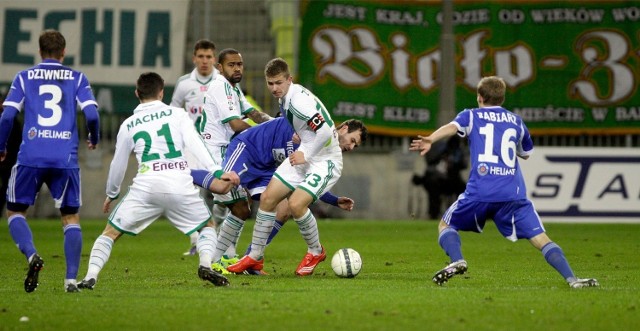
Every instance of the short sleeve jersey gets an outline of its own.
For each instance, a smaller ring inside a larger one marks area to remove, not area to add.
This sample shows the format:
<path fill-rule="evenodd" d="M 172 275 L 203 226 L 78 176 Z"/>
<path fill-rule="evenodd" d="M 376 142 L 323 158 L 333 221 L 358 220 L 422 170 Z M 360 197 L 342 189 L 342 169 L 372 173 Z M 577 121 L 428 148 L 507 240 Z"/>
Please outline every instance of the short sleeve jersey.
<path fill-rule="evenodd" d="M 312 145 L 316 137 L 316 133 L 312 128 L 314 120 L 319 113 L 324 120 L 324 125 L 328 125 L 332 133 L 332 138 L 326 142 L 320 151 L 317 155 L 322 155 L 336 153 L 341 153 L 334 123 L 322 102 L 311 92 L 299 84 L 291 84 L 289 90 L 281 101 L 281 110 L 284 116 L 299 136 L 301 140 L 301 149 L 306 145 Z"/>
<path fill-rule="evenodd" d="M 18 156 L 18 164 L 41 168 L 78 168 L 78 155 L 77 108 L 83 109 L 89 105 L 97 105 L 87 78 L 83 73 L 71 69 L 54 60 L 47 60 L 17 74 L 13 81 L 9 92 L 3 104 L 24 111 L 24 119 L 22 141 Z"/>
<path fill-rule="evenodd" d="M 120 185 L 125 174 L 126 168 L 131 150 L 135 153 L 138 163 L 138 170 L 133 182 L 137 187 L 148 192 L 169 193 L 189 192 L 193 190 L 193 180 L 190 174 L 190 169 L 185 158 L 185 150 L 189 150 L 207 170 L 212 171 L 220 170 L 206 148 L 200 136 L 196 131 L 190 119 L 183 109 L 169 106 L 159 101 L 154 101 L 141 104 L 134 110 L 134 114 L 125 120 L 121 125 L 117 136 L 116 149 L 110 168 L 107 184 L 106 196 L 115 197 L 120 193 Z"/>
<path fill-rule="evenodd" d="M 234 88 L 223 75 L 217 75 L 216 79 L 212 82 L 208 90 L 205 95 L 203 118 L 203 124 L 201 132 L 206 144 L 210 146 L 227 146 L 230 140 L 235 134 L 228 122 L 234 119 L 242 119 L 242 116 L 247 114 L 254 109 L 246 99 L 240 88 L 238 83 Z"/>
<path fill-rule="evenodd" d="M 467 137 L 470 145 L 471 170 L 464 197 L 474 201 L 492 202 L 509 201 L 526 199 L 526 189 L 523 176 L 517 160 L 518 155 L 524 156 L 533 153 L 533 143 L 528 130 L 521 117 L 501 107 L 466 109 L 459 113 L 453 122 L 458 128 L 458 134 L 462 137 Z"/>
<path fill-rule="evenodd" d="M 212 82 L 216 79 L 218 72 L 215 68 L 213 71 L 211 77 L 205 80 L 201 80 L 198 76 L 197 69 L 194 69 L 191 73 L 180 77 L 176 84 L 172 98 L 171 106 L 183 108 L 186 110 L 199 132 L 201 131 L 202 117 L 205 94 L 209 88 Z"/>

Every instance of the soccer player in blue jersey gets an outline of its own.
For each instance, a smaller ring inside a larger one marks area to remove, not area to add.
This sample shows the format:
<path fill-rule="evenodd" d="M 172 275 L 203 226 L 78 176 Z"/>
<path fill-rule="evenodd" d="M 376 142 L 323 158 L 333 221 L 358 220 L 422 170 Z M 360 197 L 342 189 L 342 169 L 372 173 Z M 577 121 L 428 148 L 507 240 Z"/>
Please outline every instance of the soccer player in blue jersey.
<path fill-rule="evenodd" d="M 81 186 L 78 153 L 77 106 L 83 111 L 89 134 L 87 145 L 90 150 L 96 149 L 99 139 L 99 117 L 96 103 L 88 79 L 84 74 L 62 65 L 66 44 L 64 36 L 56 30 L 45 30 L 39 37 L 39 50 L 42 60 L 40 64 L 18 73 L 3 104 L 4 111 L 0 120 L 0 160 L 5 158 L 8 134 L 11 130 L 14 118 L 20 110 L 24 110 L 23 138 L 16 165 L 12 170 L 7 196 L 7 211 L 10 234 L 19 249 L 27 258 L 29 265 L 24 287 L 26 292 L 33 292 L 38 285 L 38 275 L 45 262 L 37 253 L 26 217 L 28 207 L 33 204 L 42 184 L 46 184 L 61 214 L 64 236 L 64 249 L 66 261 L 66 272 L 64 286 L 66 292 L 78 292 L 76 280 L 81 254 L 82 236 L 78 211 L 81 204 Z"/>
<path fill-rule="evenodd" d="M 505 100 L 506 84 L 501 77 L 492 76 L 481 79 L 477 87 L 477 96 L 478 108 L 466 109 L 459 113 L 453 121 L 441 127 L 427 137 L 420 136 L 411 143 L 410 150 L 426 154 L 435 142 L 457 134 L 468 139 L 470 147 L 471 170 L 465 192 L 448 208 L 439 224 L 439 243 L 452 262 L 434 275 L 432 281 L 440 286 L 457 274 L 464 274 L 467 270 L 467 264 L 462 255 L 459 231 L 481 232 L 487 219 L 492 219 L 503 236 L 514 242 L 519 239 L 527 239 L 536 248 L 541 251 L 547 263 L 557 270 L 572 288 L 600 286 L 596 279 L 580 279 L 575 276 L 561 248 L 548 237 L 541 221 L 531 202 L 527 197 L 525 184 L 517 158 L 527 159 L 533 153 L 533 143 L 528 130 L 521 117 L 509 111 L 501 106 Z"/>

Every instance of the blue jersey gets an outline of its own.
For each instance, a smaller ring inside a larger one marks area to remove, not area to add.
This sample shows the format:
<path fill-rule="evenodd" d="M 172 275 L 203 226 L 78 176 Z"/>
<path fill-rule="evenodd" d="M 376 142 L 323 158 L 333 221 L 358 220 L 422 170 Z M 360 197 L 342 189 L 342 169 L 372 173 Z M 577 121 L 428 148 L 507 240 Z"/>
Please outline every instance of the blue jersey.
<path fill-rule="evenodd" d="M 298 145 L 294 145 L 292 138 L 295 132 L 286 119 L 282 117 L 279 117 L 250 128 L 237 135 L 234 139 L 245 143 L 252 156 L 252 160 L 255 166 L 262 169 L 277 167 L 281 163 L 291 154 L 297 149 Z"/>
<path fill-rule="evenodd" d="M 458 134 L 462 137 L 467 137 L 470 145 L 471 170 L 464 197 L 475 201 L 492 202 L 509 201 L 527 199 L 526 190 L 523 176 L 517 160 L 517 155 L 524 156 L 531 154 L 533 150 L 533 144 L 528 130 L 521 117 L 499 106 L 473 109 L 466 109 L 458 114 L 453 122 L 458 128 Z"/>
<path fill-rule="evenodd" d="M 40 168 L 78 168 L 78 159 L 77 106 L 85 112 L 92 134 L 92 143 L 97 144 L 98 140 L 99 127 L 96 109 L 97 105 L 86 76 L 82 73 L 71 69 L 54 60 L 45 59 L 42 63 L 18 73 L 14 79 L 3 106 L 14 108 L 19 111 L 24 109 L 24 127 L 21 146 L 18 156 L 17 164 Z M 91 111 L 89 115 L 87 109 Z"/>
<path fill-rule="evenodd" d="M 245 130 L 232 139 L 226 151 L 222 166 L 225 171 L 235 171 L 240 177 L 240 183 L 250 194 L 254 199 L 259 200 L 259 196 L 266 188 L 278 166 L 282 162 L 292 154 L 298 146 L 292 142 L 294 131 L 285 118 L 276 118 Z"/>

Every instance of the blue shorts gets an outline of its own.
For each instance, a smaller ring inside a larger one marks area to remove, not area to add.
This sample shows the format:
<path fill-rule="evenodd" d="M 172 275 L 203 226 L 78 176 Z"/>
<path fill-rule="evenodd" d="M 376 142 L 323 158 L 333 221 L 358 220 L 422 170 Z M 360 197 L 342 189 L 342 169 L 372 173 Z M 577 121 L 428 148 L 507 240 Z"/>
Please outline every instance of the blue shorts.
<path fill-rule="evenodd" d="M 240 176 L 240 185 L 246 189 L 254 200 L 259 200 L 260 194 L 265 190 L 277 167 L 276 163 L 266 165 L 262 162 L 258 162 L 259 158 L 253 155 L 250 150 L 246 148 L 246 144 L 242 141 L 236 139 L 231 141 L 227 149 L 222 166 L 225 172 L 234 171 Z"/>
<path fill-rule="evenodd" d="M 506 238 L 512 241 L 519 239 L 530 239 L 541 233 L 545 232 L 543 225 L 530 200 L 526 199 L 522 200 L 499 202 L 485 202 L 473 201 L 465 198 L 463 192 L 456 201 L 448 208 L 443 217 L 443 221 L 455 230 L 465 231 L 482 232 L 487 219 L 492 219 L 500 233 Z"/>
<path fill-rule="evenodd" d="M 7 192 L 7 202 L 29 205 L 33 205 L 43 183 L 46 184 L 54 200 L 56 208 L 67 207 L 78 208 L 82 205 L 81 196 L 80 169 L 39 168 L 32 167 L 21 165 L 15 165 L 12 169 Z"/>

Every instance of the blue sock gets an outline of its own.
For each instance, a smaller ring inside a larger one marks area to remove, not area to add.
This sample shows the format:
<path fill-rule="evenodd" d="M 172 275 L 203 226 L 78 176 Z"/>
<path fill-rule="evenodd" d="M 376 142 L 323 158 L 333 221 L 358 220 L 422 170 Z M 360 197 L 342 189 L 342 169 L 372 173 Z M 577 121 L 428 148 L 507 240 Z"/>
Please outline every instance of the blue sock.
<path fill-rule="evenodd" d="M 452 263 L 453 262 L 464 259 L 461 252 L 461 244 L 460 237 L 457 231 L 451 228 L 447 228 L 439 234 L 438 242 L 445 252 L 450 258 Z"/>
<path fill-rule="evenodd" d="M 267 240 L 267 245 L 269 244 L 278 233 L 285 222 L 283 221 L 275 220 L 274 225 L 270 234 Z M 249 254 L 251 251 L 251 246 L 250 244 L 246 251 L 245 255 L 249 255 Z"/>
<path fill-rule="evenodd" d="M 28 260 L 36 251 L 33 241 L 32 233 L 26 221 L 25 217 L 19 214 L 14 214 L 8 218 L 9 229 L 11 237 L 18 247 L 18 248 L 25 256 Z"/>
<path fill-rule="evenodd" d="M 193 178 L 193 182 L 194 184 L 199 186 L 208 190 L 212 182 L 215 178 L 214 174 L 205 170 L 191 170 L 191 175 Z"/>
<path fill-rule="evenodd" d="M 554 242 L 550 242 L 544 246 L 541 251 L 546 261 L 555 269 L 567 280 L 571 278 L 576 278 L 561 248 Z"/>
<path fill-rule="evenodd" d="M 79 224 L 68 224 L 63 228 L 64 236 L 64 250 L 66 261 L 67 270 L 66 273 L 66 279 L 76 279 L 78 272 L 81 257 L 82 243 L 82 232 Z"/>

